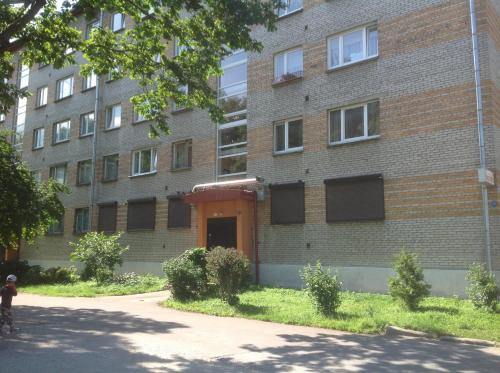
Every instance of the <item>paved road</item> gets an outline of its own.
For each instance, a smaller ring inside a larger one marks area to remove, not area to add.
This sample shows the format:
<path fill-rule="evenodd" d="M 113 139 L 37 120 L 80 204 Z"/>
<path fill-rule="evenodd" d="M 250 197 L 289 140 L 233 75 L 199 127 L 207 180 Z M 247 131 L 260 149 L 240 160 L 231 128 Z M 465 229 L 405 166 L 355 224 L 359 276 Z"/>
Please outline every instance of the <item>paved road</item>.
<path fill-rule="evenodd" d="M 154 293 L 147 295 L 88 299 L 76 298 L 52 298 L 21 294 L 15 300 L 15 315 L 18 327 L 23 328 L 16 337 L 4 337 L 0 344 L 0 372 L 10 373 L 101 372 L 209 372 L 451 372 L 500 372 L 500 349 L 400 337 L 365 336 L 313 328 L 298 327 L 248 320 L 215 317 L 175 311 L 159 307 L 156 303 L 165 298 L 167 293 Z"/>

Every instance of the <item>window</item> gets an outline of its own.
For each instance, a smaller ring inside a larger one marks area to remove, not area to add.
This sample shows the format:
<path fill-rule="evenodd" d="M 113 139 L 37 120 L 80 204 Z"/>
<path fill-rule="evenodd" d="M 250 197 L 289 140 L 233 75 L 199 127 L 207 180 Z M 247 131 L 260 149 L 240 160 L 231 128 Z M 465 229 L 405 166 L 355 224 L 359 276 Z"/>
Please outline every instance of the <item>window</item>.
<path fill-rule="evenodd" d="M 14 145 L 18 148 L 22 147 L 24 134 L 25 124 L 26 120 L 27 98 L 18 98 L 18 104 L 17 108 L 15 126 Z"/>
<path fill-rule="evenodd" d="M 180 111 L 185 109 L 186 108 L 185 105 L 182 104 L 177 102 L 174 102 L 173 105 L 173 111 Z M 182 85 L 178 87 L 178 91 L 184 95 L 185 96 L 189 95 L 188 94 L 188 85 Z"/>
<path fill-rule="evenodd" d="M 125 19 L 124 14 L 120 13 L 113 13 L 112 15 L 111 24 L 111 28 L 113 32 L 119 31 L 123 29 L 125 26 Z"/>
<path fill-rule="evenodd" d="M 31 170 L 31 174 L 38 185 L 39 184 L 40 184 L 42 180 L 42 175 L 41 170 L 33 170 L 32 172 Z"/>
<path fill-rule="evenodd" d="M 118 67 L 114 67 L 116 68 L 113 68 L 109 71 L 107 79 L 108 82 L 118 79 L 121 77 L 121 69 Z"/>
<path fill-rule="evenodd" d="M 90 229 L 90 223 L 89 208 L 77 208 L 79 209 L 75 209 L 75 220 L 74 231 L 76 234 L 80 234 L 88 232 Z"/>
<path fill-rule="evenodd" d="M 112 233 L 116 232 L 117 210 L 117 202 L 112 202 L 110 203 L 105 203 L 97 205 L 99 209 L 98 216 L 98 232 Z"/>
<path fill-rule="evenodd" d="M 332 37 L 328 39 L 328 68 L 335 68 L 361 61 L 378 55 L 378 33 L 377 26 L 370 26 Z"/>
<path fill-rule="evenodd" d="M 70 120 L 66 120 L 66 121 L 59 122 L 54 124 L 53 131 L 53 143 L 55 144 L 67 141 L 69 140 L 70 132 Z"/>
<path fill-rule="evenodd" d="M 274 138 L 275 150 L 274 148 L 275 153 L 283 153 L 290 152 L 299 151 L 303 150 L 303 123 L 302 119 L 296 119 L 277 123 L 274 128 L 275 129 Z"/>
<path fill-rule="evenodd" d="M 56 222 L 49 226 L 48 231 L 48 235 L 62 235 L 64 232 L 64 216 L 61 220 Z"/>
<path fill-rule="evenodd" d="M 33 131 L 33 149 L 39 149 L 43 148 L 44 144 L 44 128 L 42 127 L 40 128 L 38 128 Z"/>
<path fill-rule="evenodd" d="M 93 71 L 91 74 L 83 78 L 83 90 L 87 90 L 96 87 L 97 83 L 97 76 Z"/>
<path fill-rule="evenodd" d="M 100 25 L 99 20 L 95 20 L 87 24 L 86 31 L 86 39 L 89 39 L 93 30 L 99 27 L 100 27 Z"/>
<path fill-rule="evenodd" d="M 22 89 L 28 87 L 29 83 L 29 79 L 30 69 L 28 65 L 22 64 L 21 65 L 19 77 L 19 89 Z"/>
<path fill-rule="evenodd" d="M 154 230 L 155 226 L 156 202 L 156 198 L 147 198 L 149 199 L 130 200 L 128 201 L 127 218 L 127 231 L 140 230 Z"/>
<path fill-rule="evenodd" d="M 190 168 L 192 165 L 192 140 L 187 140 L 185 141 L 177 142 L 173 144 L 173 157 L 172 155 L 173 163 L 173 169 L 181 169 Z"/>
<path fill-rule="evenodd" d="M 6 118 L 4 113 L 0 113 L 0 122 L 1 122 L 5 121 L 5 117 Z"/>
<path fill-rule="evenodd" d="M 45 86 L 37 89 L 37 101 L 36 103 L 37 107 L 41 107 L 46 105 L 47 104 L 48 92 L 48 88 L 49 87 Z"/>
<path fill-rule="evenodd" d="M 301 224 L 305 223 L 305 199 L 304 182 L 299 182 L 295 183 L 270 185 L 271 195 L 271 224 Z"/>
<path fill-rule="evenodd" d="M 157 168 L 157 151 L 153 148 L 149 148 L 151 149 L 139 150 L 133 152 L 132 163 L 132 176 L 137 176 L 156 172 Z"/>
<path fill-rule="evenodd" d="M 178 196 L 172 196 L 168 198 L 168 221 L 167 228 L 187 228 L 191 227 L 191 206 L 183 202 L 182 197 Z"/>
<path fill-rule="evenodd" d="M 182 52 L 187 50 L 187 46 L 181 44 L 178 38 L 175 38 L 174 41 L 174 56 L 179 56 Z"/>
<path fill-rule="evenodd" d="M 62 165 L 58 165 L 50 167 L 49 176 L 56 181 L 62 184 L 66 184 L 66 175 L 67 165 L 65 164 L 60 164 Z"/>
<path fill-rule="evenodd" d="M 296 49 L 288 51 L 276 55 L 274 58 L 274 82 L 276 83 L 298 78 L 303 76 L 303 53 L 302 49 Z"/>
<path fill-rule="evenodd" d="M 73 93 L 73 76 L 72 76 L 61 79 L 56 82 L 56 100 L 60 100 L 67 97 L 71 96 Z"/>
<path fill-rule="evenodd" d="M 82 114 L 80 117 L 80 136 L 86 136 L 90 135 L 94 133 L 95 123 L 95 116 L 94 112 L 89 112 L 91 113 Z"/>
<path fill-rule="evenodd" d="M 138 123 L 141 122 L 146 121 L 146 119 L 143 115 L 138 112 L 134 111 L 134 123 Z"/>
<path fill-rule="evenodd" d="M 224 58 L 221 65 L 223 73 L 219 80 L 218 103 L 224 112 L 224 121 L 218 125 L 218 177 L 231 177 L 246 174 L 247 156 L 247 55 L 245 51 L 240 50 Z"/>
<path fill-rule="evenodd" d="M 329 126 L 329 138 L 330 144 L 337 144 L 355 141 L 377 137 L 379 134 L 380 121 L 379 116 L 379 102 L 376 101 L 365 104 L 347 108 L 330 111 L 329 116 L 330 125 Z"/>
<path fill-rule="evenodd" d="M 303 0 L 282 0 L 281 2 L 283 5 L 283 7 L 278 9 L 277 10 L 276 12 L 278 16 L 279 17 L 286 16 L 284 15 L 290 14 L 302 9 L 303 5 Z"/>
<path fill-rule="evenodd" d="M 121 124 L 121 104 L 116 104 L 107 108 L 106 109 L 106 129 L 110 129 L 119 128 Z"/>
<path fill-rule="evenodd" d="M 117 180 L 118 178 L 118 166 L 119 158 L 118 154 L 113 155 L 105 156 L 103 160 L 104 162 L 104 167 L 103 180 L 106 181 L 110 181 Z"/>
<path fill-rule="evenodd" d="M 78 162 L 77 171 L 77 185 L 87 185 L 91 183 L 92 175 L 92 161 L 90 160 L 84 160 L 86 161 L 82 161 Z"/>
<path fill-rule="evenodd" d="M 337 179 L 325 180 L 326 192 L 326 218 L 327 222 L 353 221 L 360 220 L 375 220 L 384 219 L 385 215 L 384 210 L 384 186 L 382 174 Z"/>

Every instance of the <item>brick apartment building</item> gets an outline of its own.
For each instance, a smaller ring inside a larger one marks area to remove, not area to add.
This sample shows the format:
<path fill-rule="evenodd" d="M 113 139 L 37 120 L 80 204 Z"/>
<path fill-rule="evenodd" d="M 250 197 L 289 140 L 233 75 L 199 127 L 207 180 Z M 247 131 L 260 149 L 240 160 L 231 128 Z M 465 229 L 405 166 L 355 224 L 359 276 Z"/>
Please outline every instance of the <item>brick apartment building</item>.
<path fill-rule="evenodd" d="M 256 27 L 254 34 L 264 45 L 262 53 L 237 52 L 222 63 L 224 74 L 218 81 L 219 98 L 227 113 L 226 123 L 216 125 L 203 110 L 174 107 L 170 117 L 172 134 L 153 140 L 148 137 L 148 122 L 135 115 L 129 100 L 139 89 L 133 81 L 102 76 L 82 79 L 77 65 L 56 70 L 49 66 L 19 67 L 17 82 L 34 94 L 2 118 L 4 125 L 19 132 L 16 143 L 26 162 L 41 181 L 51 176 L 71 186 L 71 194 L 63 197 L 66 210 L 64 220 L 33 246 L 22 245 L 21 258 L 44 266 L 67 265 L 70 250 L 67 243 L 90 229 L 125 232 L 121 241 L 130 247 L 122 271 L 161 273 L 161 262 L 191 247 L 221 244 L 238 248 L 250 257 L 262 283 L 289 286 L 300 286 L 299 271 L 305 264 L 320 261 L 337 269 L 347 289 L 385 292 L 393 256 L 403 248 L 418 254 L 436 294 L 464 294 L 466 268 L 474 261 L 487 261 L 482 187 L 478 179 L 480 161 L 470 8 L 467 0 L 290 0 L 272 34 Z M 500 167 L 500 0 L 477 0 L 476 4 L 487 166 L 495 174 Z M 498 187 L 487 186 L 492 268 L 500 272 L 500 219 L 497 204 Z M 118 14 L 104 14 L 104 27 L 130 27 L 132 22 Z M 84 34 L 94 25 L 83 19 L 79 25 Z M 173 43 L 165 48 L 170 55 L 183 51 Z M 95 180 L 92 192 L 92 163 L 95 136 Z M 84 62 L 80 54 L 76 53 L 77 62 Z"/>

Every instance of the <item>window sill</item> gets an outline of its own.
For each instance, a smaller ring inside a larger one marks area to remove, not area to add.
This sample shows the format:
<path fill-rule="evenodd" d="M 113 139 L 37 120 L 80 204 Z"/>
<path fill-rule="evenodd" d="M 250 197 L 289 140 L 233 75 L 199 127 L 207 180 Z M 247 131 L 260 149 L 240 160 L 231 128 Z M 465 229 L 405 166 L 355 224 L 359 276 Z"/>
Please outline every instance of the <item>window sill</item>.
<path fill-rule="evenodd" d="M 94 87 L 91 87 L 84 89 L 81 90 L 81 93 L 85 93 L 96 89 L 96 86 L 92 86 Z"/>
<path fill-rule="evenodd" d="M 303 79 L 303 74 L 287 79 L 283 80 L 277 80 L 273 81 L 272 86 L 274 87 L 286 85 L 290 83 L 296 82 Z"/>
<path fill-rule="evenodd" d="M 72 97 L 74 95 L 68 95 L 70 96 L 66 96 L 62 98 L 56 99 L 53 101 L 56 103 L 63 101 Z"/>
<path fill-rule="evenodd" d="M 144 120 L 136 121 L 132 122 L 132 125 L 140 125 L 145 123 L 151 120 L 146 119 L 142 119 Z"/>
<path fill-rule="evenodd" d="M 276 152 L 276 150 L 273 154 L 273 156 L 278 156 L 297 153 L 301 153 L 305 150 L 304 149 L 303 147 L 300 148 L 296 148 L 284 151 L 280 151 Z"/>
<path fill-rule="evenodd" d="M 101 183 L 105 183 L 105 184 L 114 182 L 118 181 L 118 178 L 114 178 L 116 179 L 103 179 L 102 178 Z"/>
<path fill-rule="evenodd" d="M 45 105 L 36 106 L 34 109 L 36 110 L 44 108 L 46 108 L 47 104 L 43 104 Z"/>
<path fill-rule="evenodd" d="M 172 230 L 190 229 L 191 229 L 191 226 L 175 226 L 173 227 L 167 226 L 167 229 Z"/>
<path fill-rule="evenodd" d="M 90 181 L 89 183 L 77 183 L 76 186 L 79 187 L 85 186 L 89 186 L 91 185 Z"/>
<path fill-rule="evenodd" d="M 33 146 L 32 151 L 36 151 L 41 150 L 45 147 L 41 146 L 43 147 L 34 147 Z"/>
<path fill-rule="evenodd" d="M 154 231 L 154 228 L 140 228 L 136 229 L 130 228 L 131 229 L 127 229 L 127 232 L 133 233 L 137 233 L 144 232 Z"/>
<path fill-rule="evenodd" d="M 188 112 L 192 111 L 192 108 L 179 108 L 181 109 L 172 110 L 171 113 L 173 115 L 177 115 Z"/>
<path fill-rule="evenodd" d="M 299 8 L 301 9 L 298 9 L 288 13 L 281 16 L 278 16 L 277 19 L 279 21 L 286 18 L 290 17 L 296 14 L 301 13 L 303 12 L 303 8 Z"/>
<path fill-rule="evenodd" d="M 67 143 L 71 140 L 68 139 L 66 140 L 55 142 L 52 143 L 52 146 L 60 145 L 61 144 Z"/>
<path fill-rule="evenodd" d="M 90 134 L 79 135 L 79 139 L 88 138 L 86 137 L 91 137 L 95 134 L 94 133 L 90 133 Z"/>
<path fill-rule="evenodd" d="M 188 171 L 192 169 L 191 165 L 190 167 L 175 168 L 171 168 L 170 171 L 173 172 L 179 172 Z"/>
<path fill-rule="evenodd" d="M 105 127 L 104 132 L 109 132 L 120 129 L 122 127 L 120 126 L 116 126 L 118 127 L 106 128 Z"/>
<path fill-rule="evenodd" d="M 341 70 L 346 69 L 350 67 L 373 61 L 378 59 L 380 55 L 376 55 L 365 59 L 346 64 L 340 66 L 328 68 L 326 71 L 326 73 L 332 73 Z"/>
<path fill-rule="evenodd" d="M 132 179 L 135 178 L 145 177 L 149 176 L 153 176 L 157 174 L 157 171 L 153 171 L 155 172 L 151 172 L 137 175 L 129 175 L 128 177 Z"/>
<path fill-rule="evenodd" d="M 63 236 L 64 234 L 64 232 L 57 232 L 51 233 L 47 232 L 46 236 Z"/>
<path fill-rule="evenodd" d="M 73 232 L 74 237 L 75 236 L 82 236 L 90 232 L 90 229 L 89 231 L 81 232 L 75 232 L 77 231 Z"/>
<path fill-rule="evenodd" d="M 336 142 L 330 143 L 329 142 L 328 147 L 335 147 L 352 144 L 356 144 L 358 143 L 371 141 L 375 140 L 380 139 L 380 135 L 375 135 L 373 136 L 366 137 L 362 138 L 359 138 L 351 140 L 347 140 L 342 142 Z"/>

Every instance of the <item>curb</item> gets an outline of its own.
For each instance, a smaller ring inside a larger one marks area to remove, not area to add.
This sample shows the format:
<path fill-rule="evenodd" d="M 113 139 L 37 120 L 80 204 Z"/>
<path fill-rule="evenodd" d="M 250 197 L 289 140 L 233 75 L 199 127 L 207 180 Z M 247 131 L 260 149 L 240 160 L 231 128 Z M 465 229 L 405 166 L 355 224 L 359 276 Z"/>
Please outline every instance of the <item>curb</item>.
<path fill-rule="evenodd" d="M 418 331 L 406 329 L 394 326 L 388 326 L 385 333 L 386 336 L 402 336 L 415 337 L 440 340 L 448 342 L 474 345 L 491 347 L 495 347 L 496 343 L 492 341 L 482 340 L 479 339 L 463 338 L 451 336 L 443 336 L 439 337 L 434 334 Z"/>

